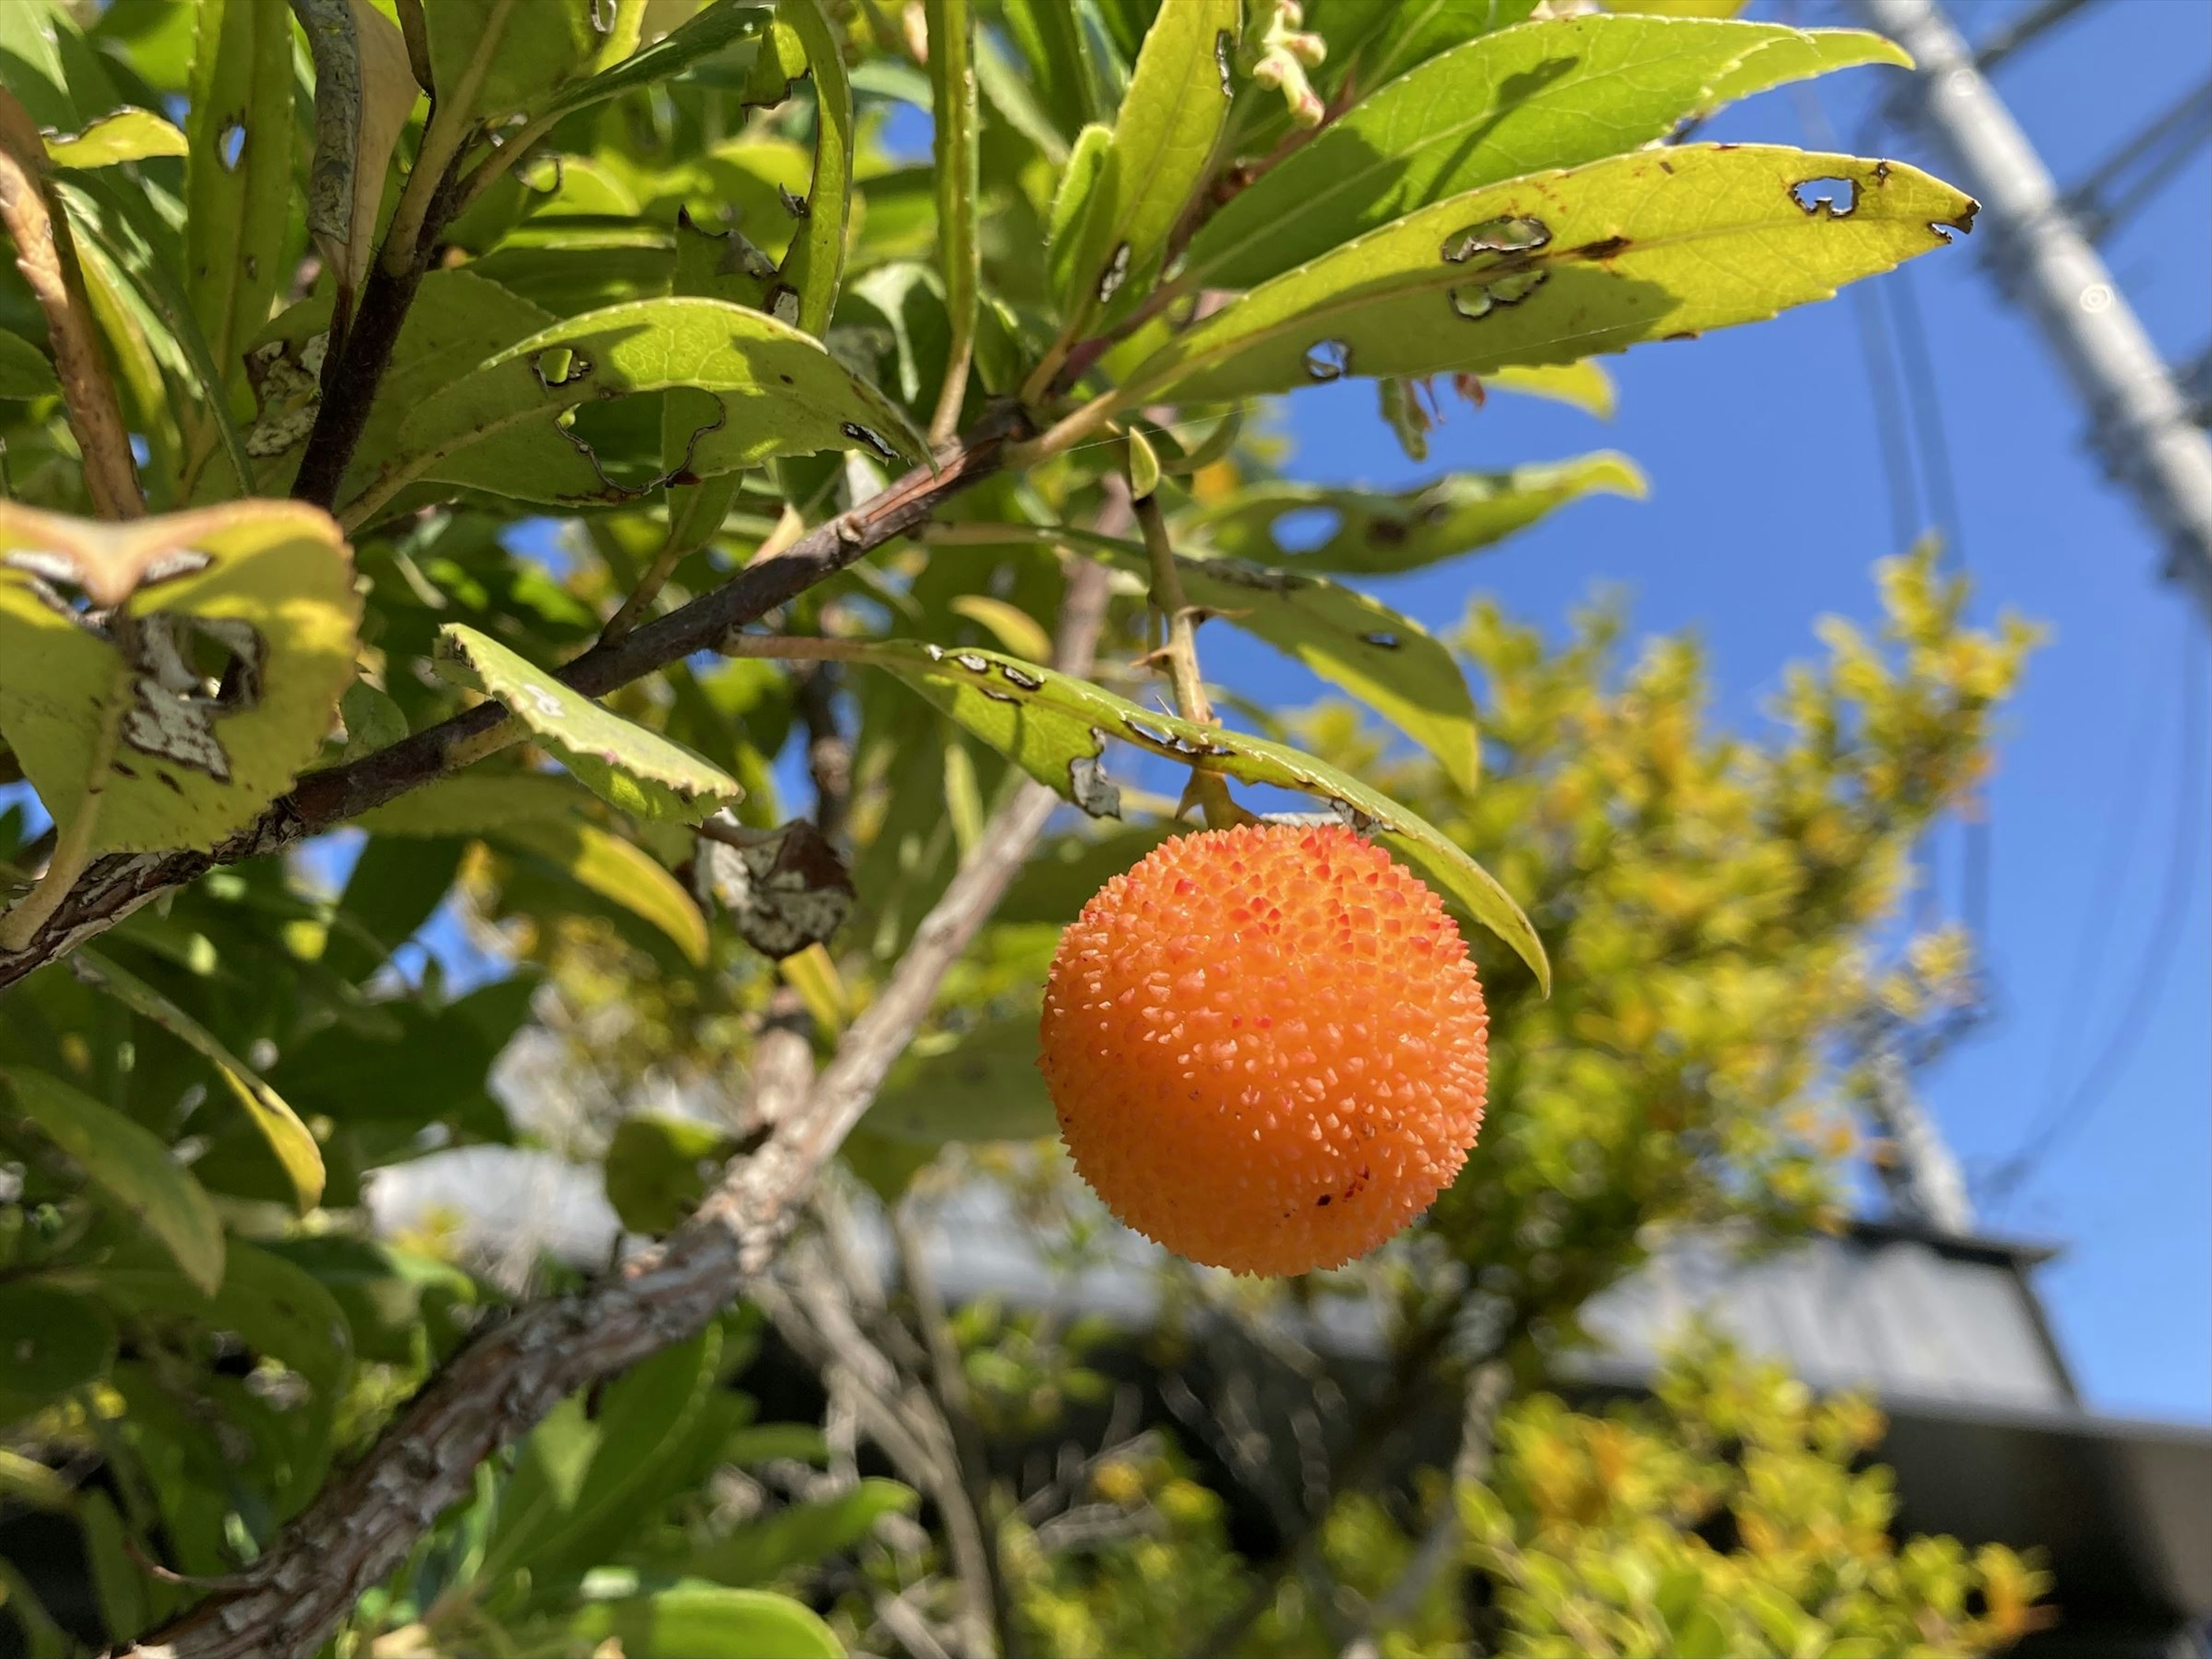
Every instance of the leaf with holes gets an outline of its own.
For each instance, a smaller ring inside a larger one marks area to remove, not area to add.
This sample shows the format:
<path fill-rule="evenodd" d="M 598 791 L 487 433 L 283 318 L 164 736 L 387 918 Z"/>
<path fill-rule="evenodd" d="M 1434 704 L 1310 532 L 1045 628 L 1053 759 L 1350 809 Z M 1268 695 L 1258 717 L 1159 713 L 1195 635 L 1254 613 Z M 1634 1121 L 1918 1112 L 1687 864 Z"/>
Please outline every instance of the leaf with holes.
<path fill-rule="evenodd" d="M 1438 830 L 1405 808 L 1330 765 L 1282 744 L 1228 729 L 1199 725 L 1142 708 L 1085 681 L 995 653 L 893 641 L 852 647 L 851 657 L 896 673 L 957 721 L 1093 816 L 1119 817 L 1119 792 L 1104 776 L 1101 757 L 1109 736 L 1150 752 L 1249 783 L 1289 788 L 1324 799 L 1356 827 L 1386 843 L 1519 954 L 1548 994 L 1549 969 L 1541 943 L 1519 907 L 1491 875 Z"/>
<path fill-rule="evenodd" d="M 143 109 L 125 107 L 104 115 L 75 135 L 46 137 L 45 145 L 49 161 L 57 167 L 95 168 L 161 156 L 177 156 L 187 154 L 186 137 L 168 121 Z"/>
<path fill-rule="evenodd" d="M 1766 146 L 1697 145 L 1644 150 L 1576 169 L 1523 178 L 1435 204 L 1261 285 L 1156 350 L 1115 397 L 1126 407 L 1166 397 L 1201 403 L 1280 392 L 1346 377 L 1490 372 L 1504 365 L 1563 363 L 1650 341 L 1766 319 L 1942 246 L 1971 226 L 1977 204 L 1960 192 L 1909 165 Z"/>
<path fill-rule="evenodd" d="M 240 377 L 244 345 L 266 319 L 279 283 L 290 194 L 294 141 L 291 15 L 283 0 L 203 0 L 198 10 L 186 126 L 184 286 L 217 370 L 227 383 Z"/>
<path fill-rule="evenodd" d="M 1285 570 L 1235 555 L 1202 554 L 1176 558 L 1182 586 L 1189 603 L 1249 632 L 1368 706 L 1435 757 L 1455 785 L 1473 790 L 1479 772 L 1479 745 L 1473 699 L 1459 666 L 1448 650 L 1419 623 L 1364 594 L 1305 571 Z M 1148 555 L 1136 544 L 1061 529 L 1058 538 L 1141 576 L 1149 569 Z"/>
<path fill-rule="evenodd" d="M 595 793 L 626 813 L 648 819 L 692 823 L 743 795 L 736 781 L 684 746 L 617 715 L 475 629 L 453 623 L 439 630 L 439 671 L 497 700 Z"/>
<path fill-rule="evenodd" d="M 730 841 L 702 839 L 695 854 L 696 882 L 729 916 L 741 938 L 764 955 L 778 961 L 830 939 L 851 914 L 855 895 L 852 877 L 841 856 L 813 825 L 802 818 L 767 831 L 727 830 Z"/>
<path fill-rule="evenodd" d="M 1150 290 L 1173 231 L 1206 174 L 1233 97 L 1232 65 L 1242 22 L 1240 0 L 1165 0 L 1147 32 L 1108 144 L 1085 198 L 1080 228 L 1073 232 L 1060 300 L 1066 337 L 1077 337 L 1098 317 Z"/>
<path fill-rule="evenodd" d="M 1532 464 L 1501 474 L 1453 473 L 1431 485 L 1401 492 L 1387 492 L 1278 480 L 1253 484 L 1178 520 L 1177 534 L 1194 538 L 1220 552 L 1288 570 L 1374 575 L 1402 574 L 1487 547 L 1582 495 L 1604 492 L 1640 499 L 1646 488 L 1641 471 L 1623 455 L 1601 452 L 1558 463 Z M 1302 520 L 1321 533 L 1316 541 L 1294 534 Z"/>
<path fill-rule="evenodd" d="M 51 814 L 64 826 L 89 812 L 88 848 L 133 852 L 215 845 L 251 820 L 316 757 L 353 675 L 360 604 L 348 549 L 327 514 L 303 503 L 251 501 L 116 524 L 77 520 L 0 502 L 0 729 Z"/>
<path fill-rule="evenodd" d="M 215 1202 L 190 1173 L 172 1160 L 167 1145 L 140 1124 L 59 1079 L 27 1066 L 0 1070 L 0 1109 L 25 1121 L 68 1156 L 116 1206 L 131 1215 L 161 1244 L 190 1282 L 210 1294 L 223 1281 L 225 1239 Z"/>
<path fill-rule="evenodd" d="M 70 968 L 79 980 L 107 994 L 135 1013 L 170 1033 L 198 1053 L 216 1069 L 276 1158 L 292 1188 L 298 1212 L 305 1214 L 319 1202 L 325 1179 L 321 1153 L 312 1134 L 280 1095 L 200 1024 L 161 993 L 103 956 L 88 949 L 81 949 L 70 958 Z"/>
<path fill-rule="evenodd" d="M 592 312 L 545 328 L 436 390 L 401 425 L 396 453 L 339 514 L 345 522 L 360 523 L 417 478 L 444 477 L 452 459 L 491 439 L 512 440 L 501 452 L 514 470 L 505 489 L 531 499 L 572 504 L 625 501 L 641 492 L 614 484 L 561 422 L 562 414 L 581 404 L 685 386 L 714 394 L 715 419 L 692 435 L 687 471 L 702 477 L 752 466 L 777 456 L 857 448 L 890 464 L 927 453 L 926 441 L 893 403 L 842 367 L 811 335 L 757 312 L 708 298 L 682 296 L 636 301 Z"/>
<path fill-rule="evenodd" d="M 1177 285 L 1190 288 L 1250 288 L 1425 206 L 1493 183 L 1613 156 L 1667 135 L 1682 122 L 1765 88 L 1859 63 L 1910 64 L 1903 52 L 1877 35 L 1853 30 L 1800 30 L 1777 25 L 1597 15 L 1532 22 L 1484 36 L 1437 56 L 1371 94 L 1227 204 L 1194 238 Z"/>

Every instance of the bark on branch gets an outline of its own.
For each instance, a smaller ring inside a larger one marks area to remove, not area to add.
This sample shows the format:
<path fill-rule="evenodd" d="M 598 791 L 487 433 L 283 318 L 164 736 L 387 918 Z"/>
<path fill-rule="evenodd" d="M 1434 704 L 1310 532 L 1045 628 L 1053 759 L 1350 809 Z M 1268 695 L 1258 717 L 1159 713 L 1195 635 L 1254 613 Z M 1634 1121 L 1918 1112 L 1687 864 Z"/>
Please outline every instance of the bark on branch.
<path fill-rule="evenodd" d="M 210 868 L 273 854 L 454 770 L 471 756 L 467 745 L 505 717 L 499 704 L 486 702 L 355 763 L 308 775 L 246 828 L 214 849 L 112 856 L 97 860 L 32 938 L 15 951 L 0 951 L 0 990 L 100 933 L 143 903 L 199 877 Z M 1025 431 L 1018 411 L 1000 412 L 927 466 L 916 469 L 875 496 L 818 527 L 779 555 L 745 568 L 718 588 L 575 659 L 559 673 L 565 684 L 597 697 L 697 652 L 714 650 L 729 635 L 929 518 L 941 503 L 999 469 L 1002 451 Z"/>

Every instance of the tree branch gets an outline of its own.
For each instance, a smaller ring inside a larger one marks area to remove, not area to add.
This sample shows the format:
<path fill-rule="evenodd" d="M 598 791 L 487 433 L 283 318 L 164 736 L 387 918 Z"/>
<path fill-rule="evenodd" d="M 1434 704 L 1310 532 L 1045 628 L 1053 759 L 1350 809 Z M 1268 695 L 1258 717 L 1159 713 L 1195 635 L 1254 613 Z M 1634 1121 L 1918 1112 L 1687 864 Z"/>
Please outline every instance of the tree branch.
<path fill-rule="evenodd" d="M 307 775 L 250 824 L 214 849 L 112 856 L 97 860 L 53 914 L 20 949 L 0 952 L 0 990 L 105 931 L 138 906 L 218 866 L 273 854 L 459 769 L 473 743 L 506 717 L 501 706 L 488 701 L 354 763 Z M 559 678 L 588 696 L 599 696 L 699 651 L 715 650 L 726 637 L 929 518 L 942 502 L 999 470 L 1005 449 L 1025 430 L 1018 411 L 1002 410 L 929 466 L 916 469 L 874 497 L 822 526 L 777 556 L 746 567 L 720 586 L 618 638 L 599 644 L 560 671 Z"/>
<path fill-rule="evenodd" d="M 56 213 L 43 185 L 44 143 L 33 121 L 13 95 L 0 87 L 0 219 L 16 248 L 16 264 L 45 315 L 71 429 L 81 451 L 88 489 L 96 512 L 105 519 L 142 517 L 145 508 L 118 398 L 89 323 L 89 306 L 64 219 Z"/>
<path fill-rule="evenodd" d="M 303 1659 L 318 1650 L 364 1591 L 392 1572 L 446 1508 L 470 1494 L 477 1465 L 536 1426 L 562 1399 L 695 1334 L 767 1268 L 798 1216 L 809 1188 L 862 1114 L 927 1014 L 942 977 L 988 918 L 1057 803 L 1048 788 L 1029 782 L 994 814 L 970 857 L 925 919 L 878 997 L 849 1027 L 838 1052 L 797 1109 L 779 1114 L 761 1150 L 735 1163 L 683 1228 L 583 1291 L 526 1306 L 465 1346 L 386 1431 L 361 1463 L 331 1482 L 240 1578 L 246 1586 L 210 1598 L 131 1651 L 146 1659 Z M 878 499 L 899 498 L 876 515 L 873 504 L 844 516 L 883 541 L 917 521 L 939 498 L 910 477 Z M 1106 581 L 1078 572 L 1063 611 L 1062 648 L 1094 637 Z M 653 625 L 665 639 L 724 622 L 744 576 Z M 672 629 L 686 613 L 720 600 L 708 618 Z M 798 580 L 788 569 L 764 581 L 770 591 Z M 832 537 L 847 562 L 864 549 Z M 568 682 L 598 686 L 600 668 Z M 939 489 L 958 486 L 950 468 Z"/>

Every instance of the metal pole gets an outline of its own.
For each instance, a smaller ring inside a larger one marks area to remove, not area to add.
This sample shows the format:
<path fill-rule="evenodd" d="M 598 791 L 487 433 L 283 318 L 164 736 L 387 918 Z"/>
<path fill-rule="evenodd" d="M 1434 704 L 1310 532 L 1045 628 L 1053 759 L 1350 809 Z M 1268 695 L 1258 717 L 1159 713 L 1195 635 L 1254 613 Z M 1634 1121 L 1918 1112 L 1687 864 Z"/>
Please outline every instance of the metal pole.
<path fill-rule="evenodd" d="M 2212 621 L 2212 440 L 2193 423 L 2192 409 L 2096 252 L 2066 210 L 2059 191 L 2033 146 L 1975 64 L 1973 53 L 1932 0 L 1855 0 L 1863 20 L 1911 52 L 1917 65 L 1907 96 L 1909 114 L 1945 149 L 1957 183 L 1981 200 L 1991 264 L 2003 290 L 2033 317 L 2089 410 L 2092 445 L 2169 540 L 2167 574 L 2185 583 Z"/>

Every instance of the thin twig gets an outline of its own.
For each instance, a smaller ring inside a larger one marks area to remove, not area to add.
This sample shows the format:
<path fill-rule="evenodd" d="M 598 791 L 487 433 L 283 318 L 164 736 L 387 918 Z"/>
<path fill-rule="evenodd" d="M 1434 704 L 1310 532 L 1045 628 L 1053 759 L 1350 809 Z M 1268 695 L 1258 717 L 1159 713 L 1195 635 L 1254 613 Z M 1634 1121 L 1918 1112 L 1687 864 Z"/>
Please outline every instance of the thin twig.
<path fill-rule="evenodd" d="M 16 249 L 16 263 L 45 316 L 70 426 L 82 454 L 87 485 L 96 514 L 109 520 L 142 517 L 146 509 L 117 394 L 92 331 L 89 305 L 66 224 L 43 189 L 44 144 L 34 122 L 11 93 L 0 87 L 0 218 Z"/>
<path fill-rule="evenodd" d="M 501 705 L 487 701 L 354 763 L 307 775 L 250 824 L 213 849 L 106 857 L 94 863 L 67 899 L 23 948 L 0 951 L 0 990 L 101 933 L 142 904 L 215 868 L 274 853 L 447 775 L 471 758 L 469 748 L 507 717 Z M 587 696 L 599 696 L 695 653 L 719 648 L 729 635 L 928 519 L 942 502 L 1000 470 L 1007 444 L 1022 430 L 1018 412 L 1003 410 L 955 448 L 805 536 L 781 555 L 749 565 L 720 586 L 613 641 L 595 646 L 560 671 L 558 678 Z"/>

